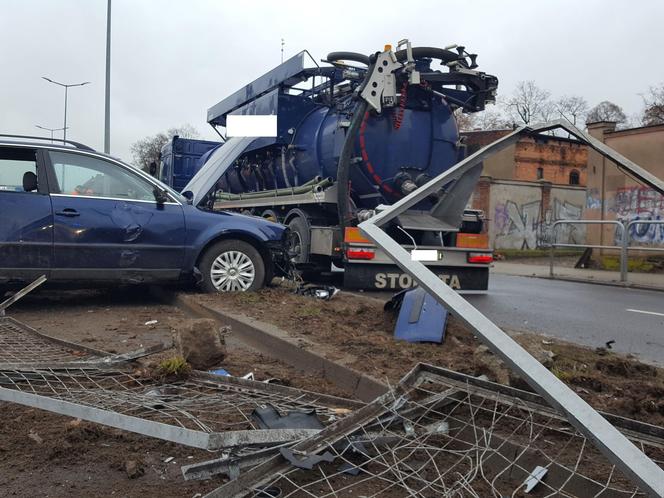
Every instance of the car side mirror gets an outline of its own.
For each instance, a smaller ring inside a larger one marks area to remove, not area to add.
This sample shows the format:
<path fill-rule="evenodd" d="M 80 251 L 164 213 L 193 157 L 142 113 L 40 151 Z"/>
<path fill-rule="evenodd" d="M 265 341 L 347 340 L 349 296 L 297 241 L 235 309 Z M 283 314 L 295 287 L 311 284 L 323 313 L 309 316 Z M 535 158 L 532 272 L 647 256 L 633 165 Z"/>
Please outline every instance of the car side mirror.
<path fill-rule="evenodd" d="M 187 190 L 187 191 L 181 193 L 181 195 L 187 199 L 187 203 L 191 205 L 192 203 L 193 205 L 193 200 L 194 196 L 192 191 Z"/>
<path fill-rule="evenodd" d="M 31 192 L 37 190 L 38 186 L 37 176 L 34 172 L 28 171 L 23 174 L 22 182 L 23 190 L 26 192 Z"/>
<path fill-rule="evenodd" d="M 169 200 L 169 197 L 166 191 L 156 186 L 155 186 L 153 190 L 154 197 L 158 205 L 163 204 Z"/>

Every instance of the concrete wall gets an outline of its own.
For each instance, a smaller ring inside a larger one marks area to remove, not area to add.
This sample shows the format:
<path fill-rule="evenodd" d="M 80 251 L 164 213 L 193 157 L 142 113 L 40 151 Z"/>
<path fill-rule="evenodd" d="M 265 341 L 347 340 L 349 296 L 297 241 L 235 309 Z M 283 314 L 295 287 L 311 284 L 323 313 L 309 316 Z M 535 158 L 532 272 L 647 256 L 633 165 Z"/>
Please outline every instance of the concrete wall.
<path fill-rule="evenodd" d="M 638 183 L 623 173 L 611 162 L 592 150 L 588 159 L 588 187 L 584 217 L 594 219 L 629 221 L 643 219 L 664 220 L 664 197 L 653 190 Z M 589 133 L 660 178 L 664 178 L 664 125 L 652 126 L 616 131 L 614 123 L 595 123 L 588 126 Z M 634 244 L 664 246 L 664 225 L 640 225 L 630 228 L 630 237 Z M 606 245 L 619 244 L 621 231 L 612 226 L 588 228 L 588 243 Z"/>
<path fill-rule="evenodd" d="M 581 219 L 585 200 L 585 191 L 584 187 L 554 186 L 547 182 L 532 182 L 491 180 L 488 203 L 484 199 L 484 205 L 488 204 L 487 215 L 488 219 L 487 228 L 491 245 L 496 249 L 535 249 L 544 247 L 551 241 L 551 232 L 554 221 L 565 219 Z M 556 228 L 556 241 L 568 243 L 583 243 L 585 239 L 585 228 L 581 226 L 568 226 Z M 474 200 L 479 204 L 478 194 Z"/>

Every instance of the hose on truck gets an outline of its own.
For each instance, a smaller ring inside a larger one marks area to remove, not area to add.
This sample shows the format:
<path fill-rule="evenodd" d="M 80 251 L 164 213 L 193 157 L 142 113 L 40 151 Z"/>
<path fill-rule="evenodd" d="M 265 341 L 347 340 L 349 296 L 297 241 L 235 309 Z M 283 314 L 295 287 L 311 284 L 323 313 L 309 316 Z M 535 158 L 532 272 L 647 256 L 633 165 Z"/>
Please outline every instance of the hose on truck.
<path fill-rule="evenodd" d="M 337 209 L 338 211 L 339 225 L 343 236 L 347 223 L 352 217 L 350 210 L 350 172 L 351 160 L 354 149 L 356 137 L 367 110 L 368 104 L 360 95 L 368 83 L 375 66 L 376 55 L 366 58 L 368 65 L 364 80 L 363 80 L 356 90 L 356 96 L 359 100 L 356 105 L 353 111 L 353 117 L 346 134 L 344 143 L 340 154 L 337 171 L 338 195 Z M 345 52 L 336 52 L 328 55 L 328 59 L 332 60 L 331 56 L 340 54 L 347 55 L 362 55 Z"/>

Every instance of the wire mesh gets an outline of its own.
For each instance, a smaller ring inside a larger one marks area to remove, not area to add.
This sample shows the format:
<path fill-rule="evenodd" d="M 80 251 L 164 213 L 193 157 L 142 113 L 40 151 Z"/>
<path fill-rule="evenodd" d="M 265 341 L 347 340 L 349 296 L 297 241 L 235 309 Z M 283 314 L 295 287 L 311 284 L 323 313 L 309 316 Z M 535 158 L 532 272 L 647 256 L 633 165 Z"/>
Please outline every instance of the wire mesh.
<path fill-rule="evenodd" d="M 281 497 L 404 497 L 487 497 L 524 496 L 526 485 L 532 484 L 534 496 L 639 496 L 644 495 L 599 452 L 591 442 L 552 409 L 540 406 L 520 398 L 462 385 L 440 376 L 428 374 L 408 388 L 402 396 L 384 399 L 382 414 L 359 425 L 339 439 L 332 431 L 326 442 L 315 450 L 318 454 L 328 452 L 334 457 L 333 461 L 322 463 L 307 471 L 293 466 L 282 466 L 269 480 L 261 479 L 248 484 L 240 495 L 268 496 L 268 488 L 279 488 Z M 662 439 L 636 438 L 640 448 L 662 468 L 664 464 L 664 447 Z M 539 465 L 547 473 L 538 479 L 528 479 Z M 214 496 L 226 496 L 223 486 Z"/>
<path fill-rule="evenodd" d="M 308 411 L 313 409 L 324 424 L 328 423 L 351 411 L 340 399 L 337 406 L 330 406 L 329 398 L 312 393 L 295 390 L 277 389 L 268 384 L 248 381 L 236 385 L 230 380 L 220 383 L 200 374 L 193 374 L 185 379 L 168 382 L 127 372 L 80 368 L 76 369 L 68 368 L 64 370 L 0 370 L 0 388 L 15 390 L 52 399 L 100 409 L 117 414 L 140 418 L 144 420 L 207 433 L 258 429 L 250 416 L 256 408 L 269 404 L 273 405 L 281 415 L 298 410 Z"/>
<path fill-rule="evenodd" d="M 44 335 L 14 319 L 3 317 L 0 321 L 0 399 L 34 406 L 61 414 L 73 416 L 172 441 L 210 449 L 222 448 L 225 440 L 205 438 L 210 435 L 259 429 L 251 414 L 256 408 L 271 404 L 282 417 L 293 411 L 314 411 L 322 423 L 327 424 L 349 413 L 360 404 L 348 400 L 276 385 L 197 372 L 178 378 L 152 377 L 149 372 L 134 369 L 127 363 L 105 363 L 112 356 Z M 267 439 L 280 436 L 272 433 Z"/>
<path fill-rule="evenodd" d="M 21 366 L 52 364 L 62 364 L 82 362 L 101 357 L 103 353 L 49 337 L 10 317 L 0 317 L 0 365 L 5 368 L 9 368 Z"/>

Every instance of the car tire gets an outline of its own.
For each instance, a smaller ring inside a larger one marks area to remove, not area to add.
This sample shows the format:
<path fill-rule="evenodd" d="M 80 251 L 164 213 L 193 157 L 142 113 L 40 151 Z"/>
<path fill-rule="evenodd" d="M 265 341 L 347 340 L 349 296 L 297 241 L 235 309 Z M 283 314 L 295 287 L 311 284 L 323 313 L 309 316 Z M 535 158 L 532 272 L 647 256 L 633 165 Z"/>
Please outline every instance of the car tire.
<path fill-rule="evenodd" d="M 207 249 L 200 261 L 199 269 L 202 275 L 201 285 L 204 291 L 210 293 L 222 292 L 255 291 L 263 287 L 266 273 L 265 264 L 261 255 L 251 244 L 240 240 L 223 240 Z"/>

